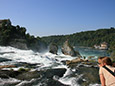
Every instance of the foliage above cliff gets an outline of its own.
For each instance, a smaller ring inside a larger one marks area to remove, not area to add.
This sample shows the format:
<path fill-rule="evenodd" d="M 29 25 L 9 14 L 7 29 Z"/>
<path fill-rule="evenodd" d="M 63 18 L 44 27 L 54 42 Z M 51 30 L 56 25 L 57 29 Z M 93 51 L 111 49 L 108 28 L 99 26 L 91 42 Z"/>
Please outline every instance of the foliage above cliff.
<path fill-rule="evenodd" d="M 0 45 L 7 46 L 11 43 L 10 42 L 16 39 L 24 39 L 26 44 L 27 44 L 28 48 L 33 49 L 34 48 L 38 48 L 42 45 L 40 44 L 44 44 L 45 46 L 45 44 L 41 39 L 40 37 L 36 37 L 32 36 L 28 33 L 26 33 L 26 28 L 24 27 L 20 27 L 19 25 L 15 26 L 11 25 L 11 23 L 9 19 L 7 20 L 0 20 Z"/>
<path fill-rule="evenodd" d="M 58 45 L 62 45 L 63 44 L 65 40 L 69 39 L 69 43 L 74 46 L 78 45 L 83 46 L 87 46 L 92 47 L 96 44 L 98 45 L 103 42 L 107 42 L 108 43 L 110 48 L 113 49 L 115 49 L 115 28 L 111 27 L 112 28 L 104 29 L 99 29 L 95 31 L 86 31 L 72 34 L 68 35 L 58 35 L 52 36 L 42 37 L 42 41 L 43 40 L 48 44 L 52 42 L 54 42 L 58 44 Z"/>
<path fill-rule="evenodd" d="M 11 26 L 13 25 L 6 26 L 5 22 L 3 22 L 2 26 L 0 28 L 0 45 L 9 45 L 9 42 L 13 39 L 17 39 L 15 38 L 20 39 L 25 39 L 26 33 L 25 35 L 26 29 L 23 27 L 19 27 L 18 25 L 16 26 Z"/>

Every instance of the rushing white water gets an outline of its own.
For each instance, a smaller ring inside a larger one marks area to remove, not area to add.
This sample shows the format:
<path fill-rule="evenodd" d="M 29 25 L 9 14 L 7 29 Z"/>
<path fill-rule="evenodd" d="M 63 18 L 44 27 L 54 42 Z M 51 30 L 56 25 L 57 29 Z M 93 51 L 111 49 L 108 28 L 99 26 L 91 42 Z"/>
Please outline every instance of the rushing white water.
<path fill-rule="evenodd" d="M 41 65 L 39 66 L 44 67 L 49 67 L 55 64 L 55 63 L 59 63 L 60 64 L 59 67 L 66 67 L 63 65 L 61 65 L 61 61 L 64 60 L 71 60 L 76 58 L 74 57 L 68 56 L 62 55 L 64 54 L 55 55 L 48 52 L 44 53 L 35 52 L 31 50 L 22 50 L 8 46 L 9 47 L 4 47 L 0 46 L 0 57 L 8 59 L 9 59 L 13 60 L 9 62 L 4 62 L 0 63 L 0 65 L 9 65 L 17 62 L 21 62 L 34 63 L 40 63 Z M 58 68 L 58 66 L 55 67 Z"/>
<path fill-rule="evenodd" d="M 11 61 L 1 62 L 0 61 L 0 65 L 12 65 L 18 62 L 22 62 L 31 63 L 36 64 L 34 63 L 39 63 L 39 67 L 40 66 L 39 68 L 44 68 L 50 67 L 55 68 L 66 68 L 67 70 L 63 77 L 61 77 L 58 81 L 62 82 L 61 83 L 73 86 L 78 86 L 80 85 L 75 82 L 80 78 L 81 78 L 82 75 L 79 75 L 77 78 L 73 77 L 69 78 L 66 76 L 68 76 L 74 72 L 74 70 L 68 69 L 69 68 L 65 65 L 63 65 L 61 61 L 67 60 L 71 60 L 76 58 L 78 57 L 73 57 L 65 55 L 64 55 L 60 53 L 57 55 L 52 54 L 48 52 L 41 53 L 32 51 L 33 50 L 22 50 L 8 46 L 6 47 L 0 46 L 0 58 L 11 59 Z M 8 80 L 12 82 L 10 83 L 15 83 L 20 82 L 20 80 L 10 79 Z M 17 86 L 21 86 L 21 84 L 25 83 L 29 83 L 35 80 L 31 80 L 30 82 L 28 81 L 24 81 L 17 85 Z M 0 83 L 4 84 L 7 81 L 5 80 L 0 79 Z M 95 85 L 89 85 L 92 86 L 100 86 L 97 84 L 93 84 Z M 83 54 L 84 57 L 85 54 L 81 52 L 79 53 Z M 54 65 L 57 64 L 59 65 Z M 13 68 L 16 69 L 18 68 Z"/>
<path fill-rule="evenodd" d="M 50 66 L 54 63 L 56 62 L 55 56 L 57 56 L 50 53 L 47 53 L 47 52 L 43 54 L 43 53 L 34 52 L 31 50 L 22 50 L 11 47 L 1 47 L 0 45 L 0 54 L 1 52 L 0 57 L 8 59 L 11 59 L 13 61 L 11 62 L 6 62 L 8 63 L 4 62 L 0 64 L 0 65 L 4 65 L 13 63 L 17 62 L 21 62 L 34 63 L 41 63 L 42 65 L 40 66 L 47 67 L 45 66 Z"/>
<path fill-rule="evenodd" d="M 3 86 L 5 85 L 9 86 L 7 84 L 13 84 L 21 82 L 21 81 L 13 78 L 5 79 L 1 79 L 0 77 L 0 86 Z"/>
<path fill-rule="evenodd" d="M 75 82 L 77 82 L 77 80 L 83 75 L 78 75 L 80 76 L 76 78 L 74 77 L 68 78 L 67 76 L 71 75 L 71 73 L 72 75 L 74 71 L 69 68 L 68 68 L 66 72 L 65 73 L 62 78 L 61 78 L 58 80 L 64 84 L 74 86 L 79 86 L 79 84 Z"/>

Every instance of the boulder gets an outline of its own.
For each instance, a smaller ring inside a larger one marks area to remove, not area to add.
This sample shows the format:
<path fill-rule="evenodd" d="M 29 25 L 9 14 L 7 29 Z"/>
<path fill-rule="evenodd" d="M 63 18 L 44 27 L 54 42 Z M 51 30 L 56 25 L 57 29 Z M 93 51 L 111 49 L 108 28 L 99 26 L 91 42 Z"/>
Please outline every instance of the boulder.
<path fill-rule="evenodd" d="M 78 75 L 82 75 L 80 74 L 84 75 L 80 77 L 82 78 L 79 78 L 78 83 L 79 84 L 81 85 L 79 86 L 91 86 L 96 83 L 100 84 L 99 72 L 99 68 L 97 67 L 79 67 L 77 70 Z M 99 85 L 98 85 L 96 86 L 101 86 Z"/>
<path fill-rule="evenodd" d="M 36 68 L 42 65 L 41 63 L 32 63 L 34 64 L 30 63 L 22 62 L 18 62 L 14 64 L 16 67 L 22 67 L 22 66 L 26 68 Z"/>
<path fill-rule="evenodd" d="M 15 77 L 16 79 L 23 80 L 30 80 L 34 78 L 39 78 L 40 76 L 39 72 L 37 71 L 29 71 L 27 72 L 28 71 L 20 73 L 16 76 Z M 23 76 L 23 77 L 22 78 L 22 76 Z"/>
<path fill-rule="evenodd" d="M 3 78 L 7 78 L 12 77 L 13 78 L 19 74 L 19 72 L 18 71 L 8 70 L 0 70 L 0 77 Z"/>
<path fill-rule="evenodd" d="M 13 70 L 0 70 L 0 77 L 3 78 L 9 78 L 9 77 L 18 79 L 19 80 L 30 80 L 34 78 L 41 78 L 39 77 L 44 78 L 50 79 L 49 78 L 51 79 L 55 76 L 61 77 L 65 74 L 66 70 L 67 69 L 62 68 L 56 69 L 52 69 L 37 71 L 38 70 L 32 71 L 28 70 L 30 69 L 21 68 L 17 71 Z"/>
<path fill-rule="evenodd" d="M 54 43 L 51 43 L 49 47 L 49 51 L 50 53 L 57 54 L 58 50 L 58 46 Z"/>
<path fill-rule="evenodd" d="M 65 74 L 66 70 L 65 68 L 59 68 L 57 69 L 49 69 L 45 71 L 42 72 L 44 72 L 44 76 L 48 78 L 53 78 L 54 75 L 61 77 Z"/>
<path fill-rule="evenodd" d="M 74 50 L 72 46 L 68 43 L 68 39 L 67 41 L 65 41 L 61 49 L 63 54 L 73 56 L 80 56 L 79 52 Z"/>
<path fill-rule="evenodd" d="M 76 58 L 76 59 L 66 61 L 66 63 L 67 65 L 75 63 L 83 62 L 87 62 L 89 60 L 85 60 L 80 58 Z"/>

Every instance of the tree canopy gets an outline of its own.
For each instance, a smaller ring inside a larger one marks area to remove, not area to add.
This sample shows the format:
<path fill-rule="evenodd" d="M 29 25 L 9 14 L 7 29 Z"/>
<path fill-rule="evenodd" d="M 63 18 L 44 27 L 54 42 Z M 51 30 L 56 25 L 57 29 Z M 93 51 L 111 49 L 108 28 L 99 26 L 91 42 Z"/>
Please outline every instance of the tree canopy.
<path fill-rule="evenodd" d="M 52 42 L 56 43 L 57 45 L 61 45 L 63 44 L 65 40 L 69 39 L 69 43 L 74 46 L 82 46 L 93 47 L 95 44 L 98 45 L 103 42 L 107 42 L 109 44 L 109 48 L 112 50 L 115 50 L 115 28 L 113 27 L 109 28 L 103 29 L 99 29 L 95 31 L 86 31 L 72 34 L 68 35 L 56 35 L 52 36 L 42 37 L 42 41 L 43 40 L 48 44 L 50 44 Z"/>

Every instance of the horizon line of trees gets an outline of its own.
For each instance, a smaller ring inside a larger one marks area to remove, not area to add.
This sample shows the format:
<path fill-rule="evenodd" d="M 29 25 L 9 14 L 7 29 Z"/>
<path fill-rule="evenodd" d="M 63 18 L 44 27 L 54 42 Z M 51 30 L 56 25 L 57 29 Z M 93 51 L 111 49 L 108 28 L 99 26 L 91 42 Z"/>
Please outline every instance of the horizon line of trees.
<path fill-rule="evenodd" d="M 0 20 L 0 45 L 5 46 L 9 45 L 10 42 L 15 39 L 25 39 L 25 42 L 30 49 L 36 48 L 36 44 L 37 45 L 39 49 L 39 45 L 43 44 L 44 45 L 49 45 L 50 43 L 54 43 L 58 45 L 59 46 L 61 46 L 67 39 L 70 41 L 68 41 L 70 45 L 75 46 L 80 46 L 93 47 L 95 45 L 100 45 L 100 43 L 105 42 L 107 42 L 109 45 L 109 51 L 112 52 L 114 51 L 113 56 L 115 56 L 115 29 L 114 27 L 103 29 L 99 29 L 95 31 L 87 31 L 76 33 L 75 33 L 68 35 L 58 35 L 42 37 L 36 37 L 33 35 L 28 34 L 30 33 L 26 33 L 26 28 L 24 27 L 20 27 L 19 25 L 15 26 L 11 25 L 11 23 L 9 19 L 8 20 L 4 20 L 1 22 Z"/>
<path fill-rule="evenodd" d="M 95 31 L 86 31 L 72 34 L 68 35 L 57 35 L 42 37 L 40 38 L 48 44 L 46 45 L 48 45 L 53 42 L 54 43 L 55 43 L 60 46 L 68 39 L 70 44 L 73 46 L 80 46 L 93 47 L 95 45 L 100 45 L 100 43 L 105 42 L 107 42 L 109 45 L 110 52 L 111 51 L 115 50 L 115 28 L 113 27 L 105 29 L 99 29 Z"/>

